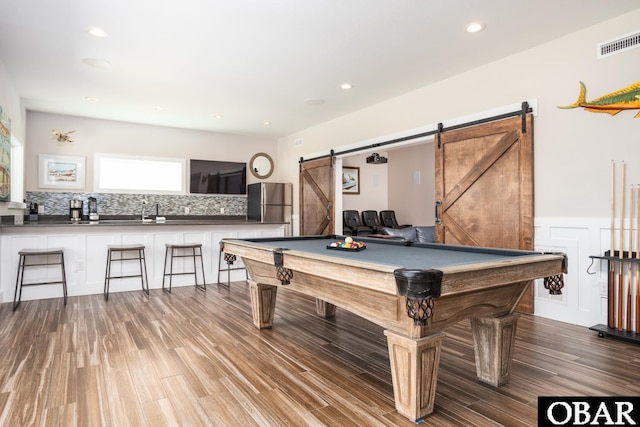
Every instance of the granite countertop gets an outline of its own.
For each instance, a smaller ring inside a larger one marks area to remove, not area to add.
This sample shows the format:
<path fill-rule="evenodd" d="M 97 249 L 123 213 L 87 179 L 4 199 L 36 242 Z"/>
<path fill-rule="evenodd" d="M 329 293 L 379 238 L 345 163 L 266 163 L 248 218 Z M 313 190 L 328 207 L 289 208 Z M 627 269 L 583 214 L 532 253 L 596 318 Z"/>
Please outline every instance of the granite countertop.
<path fill-rule="evenodd" d="M 147 226 L 154 225 L 158 226 L 167 225 L 201 225 L 266 224 L 285 224 L 288 222 L 266 222 L 250 221 L 244 216 L 176 216 L 158 217 L 158 219 L 153 215 L 143 221 L 140 216 L 126 215 L 101 216 L 99 220 L 93 221 L 89 221 L 86 217 L 79 221 L 73 221 L 69 220 L 68 216 L 53 216 L 39 216 L 37 221 L 29 220 L 29 216 L 26 216 L 22 224 L 16 223 L 13 216 L 0 218 L 0 228 L 11 227 L 75 227 L 98 226 Z"/>

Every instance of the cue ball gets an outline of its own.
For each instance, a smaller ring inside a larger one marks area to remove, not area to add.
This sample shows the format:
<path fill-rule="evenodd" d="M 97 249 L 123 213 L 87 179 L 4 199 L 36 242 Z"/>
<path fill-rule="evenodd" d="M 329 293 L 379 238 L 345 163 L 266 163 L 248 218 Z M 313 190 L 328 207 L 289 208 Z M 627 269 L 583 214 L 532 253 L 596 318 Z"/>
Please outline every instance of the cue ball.
<path fill-rule="evenodd" d="M 350 244 L 354 241 L 353 240 L 352 237 L 348 236 L 345 239 L 345 243 Z"/>

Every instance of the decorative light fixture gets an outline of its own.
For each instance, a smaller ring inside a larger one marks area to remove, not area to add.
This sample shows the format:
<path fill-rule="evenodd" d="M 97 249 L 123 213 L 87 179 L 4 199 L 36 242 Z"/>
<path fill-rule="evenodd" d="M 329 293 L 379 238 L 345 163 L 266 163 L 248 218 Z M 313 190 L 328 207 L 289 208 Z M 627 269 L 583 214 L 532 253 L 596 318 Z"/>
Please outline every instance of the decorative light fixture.
<path fill-rule="evenodd" d="M 367 157 L 366 159 L 366 163 L 369 164 L 386 164 L 389 160 L 385 157 L 380 156 L 378 153 L 372 153 L 372 155 Z"/>

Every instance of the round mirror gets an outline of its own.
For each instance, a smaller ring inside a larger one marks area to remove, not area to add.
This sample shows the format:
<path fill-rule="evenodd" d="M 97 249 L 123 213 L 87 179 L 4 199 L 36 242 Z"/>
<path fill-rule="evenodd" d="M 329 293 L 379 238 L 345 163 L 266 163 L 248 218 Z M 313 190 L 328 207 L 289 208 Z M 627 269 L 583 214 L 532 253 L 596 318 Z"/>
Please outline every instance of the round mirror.
<path fill-rule="evenodd" d="M 257 153 L 251 158 L 249 166 L 252 174 L 257 178 L 262 179 L 268 178 L 272 174 L 274 166 L 273 160 L 268 154 L 264 153 Z"/>

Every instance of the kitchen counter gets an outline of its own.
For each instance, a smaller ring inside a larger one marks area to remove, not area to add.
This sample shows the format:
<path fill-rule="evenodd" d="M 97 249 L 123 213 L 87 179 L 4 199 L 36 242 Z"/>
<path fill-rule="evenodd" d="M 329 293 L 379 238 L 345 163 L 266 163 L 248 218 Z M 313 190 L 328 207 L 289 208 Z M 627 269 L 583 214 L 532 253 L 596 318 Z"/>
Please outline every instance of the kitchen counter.
<path fill-rule="evenodd" d="M 243 216 L 178 216 L 166 217 L 164 220 L 153 217 L 143 220 L 138 217 L 132 216 L 106 216 L 95 221 L 84 220 L 78 221 L 71 221 L 65 216 L 52 216 L 48 217 L 41 217 L 36 221 L 29 221 L 25 220 L 22 224 L 15 222 L 12 216 L 9 220 L 5 222 L 4 217 L 0 223 L 0 228 L 20 228 L 43 227 L 74 227 L 97 226 L 147 226 L 178 225 L 234 225 L 289 224 L 285 222 L 265 222 L 249 221 Z"/>
<path fill-rule="evenodd" d="M 87 221 L 71 222 L 66 214 L 58 216 L 40 216 L 38 221 L 13 224 L 13 217 L 1 217 L 0 230 L 0 257 L 2 261 L 0 272 L 0 303 L 13 301 L 20 251 L 26 248 L 40 249 L 63 248 L 68 291 L 70 297 L 77 295 L 99 294 L 103 292 L 107 249 L 109 245 L 144 245 L 149 287 L 154 292 L 162 287 L 167 244 L 201 243 L 207 284 L 216 285 L 219 280 L 226 282 L 228 273 L 230 281 L 246 280 L 246 272 L 242 270 L 224 272 L 219 277 L 219 265 L 225 265 L 220 249 L 220 241 L 225 238 L 284 237 L 290 224 L 283 222 L 266 222 L 247 221 L 245 217 L 232 216 L 179 216 L 167 217 L 165 221 L 142 221 L 139 216 L 104 216 L 98 221 Z M 22 300 L 60 297 L 61 288 L 57 285 L 44 285 L 24 288 Z M 112 282 L 111 292 L 140 291 L 140 281 L 123 279 Z M 173 278 L 173 286 L 193 286 L 193 276 L 186 275 Z M 134 262 L 117 266 L 125 277 L 136 269 Z M 31 273 L 36 276 L 47 277 L 51 274 L 46 265 Z M 176 268 L 187 271 L 189 267 L 187 260 L 176 261 Z M 242 266 L 241 260 L 237 260 L 233 267 Z"/>

